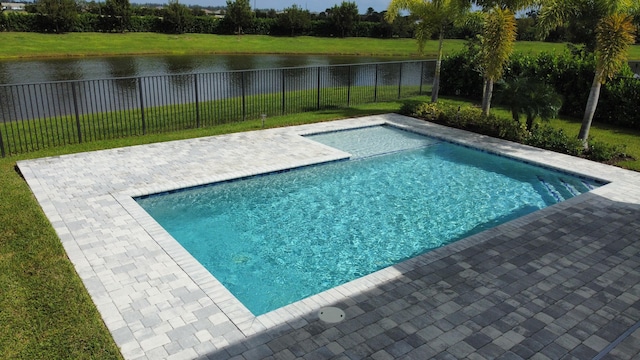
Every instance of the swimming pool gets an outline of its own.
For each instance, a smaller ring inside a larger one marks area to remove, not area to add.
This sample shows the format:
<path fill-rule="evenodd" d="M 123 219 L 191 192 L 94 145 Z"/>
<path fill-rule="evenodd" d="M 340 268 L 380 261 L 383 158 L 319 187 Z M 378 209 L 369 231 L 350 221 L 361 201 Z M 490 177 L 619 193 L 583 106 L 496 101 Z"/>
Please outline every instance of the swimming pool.
<path fill-rule="evenodd" d="M 357 160 L 331 163 L 265 176 L 256 177 L 136 199 L 140 205 L 244 304 L 256 316 L 375 271 L 587 191 L 597 184 L 579 178 L 389 127 L 377 127 L 318 135 L 310 138 L 352 153 Z M 380 140 L 373 146 L 369 141 L 373 135 Z"/>

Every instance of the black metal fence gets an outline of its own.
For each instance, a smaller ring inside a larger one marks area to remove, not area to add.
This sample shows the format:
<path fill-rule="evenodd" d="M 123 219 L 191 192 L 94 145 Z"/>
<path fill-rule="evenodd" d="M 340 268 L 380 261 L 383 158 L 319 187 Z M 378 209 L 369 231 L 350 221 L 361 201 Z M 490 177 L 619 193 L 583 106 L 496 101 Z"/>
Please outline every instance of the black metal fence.
<path fill-rule="evenodd" d="M 271 116 L 351 106 L 357 104 L 391 100 L 429 92 L 436 64 L 430 60 L 342 65 L 157 76 L 7 85 L 0 85 L 0 150 L 2 157 L 50 147 L 100 140 L 210 126 Z"/>

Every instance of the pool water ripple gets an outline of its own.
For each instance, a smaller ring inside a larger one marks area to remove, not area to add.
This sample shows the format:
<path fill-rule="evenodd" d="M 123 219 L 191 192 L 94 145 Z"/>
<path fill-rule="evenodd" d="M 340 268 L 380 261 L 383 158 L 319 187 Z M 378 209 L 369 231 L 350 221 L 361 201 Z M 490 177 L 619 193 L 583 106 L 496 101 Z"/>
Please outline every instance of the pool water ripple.
<path fill-rule="evenodd" d="M 254 314 L 259 315 L 487 229 L 558 202 L 539 179 L 544 179 L 548 186 L 559 186 L 564 182 L 583 192 L 589 191 L 579 179 L 527 164 L 406 132 L 409 138 L 420 137 L 432 143 L 427 147 L 419 141 L 408 146 L 417 149 L 310 167 L 278 174 L 252 178 L 136 200 L 146 210 Z"/>

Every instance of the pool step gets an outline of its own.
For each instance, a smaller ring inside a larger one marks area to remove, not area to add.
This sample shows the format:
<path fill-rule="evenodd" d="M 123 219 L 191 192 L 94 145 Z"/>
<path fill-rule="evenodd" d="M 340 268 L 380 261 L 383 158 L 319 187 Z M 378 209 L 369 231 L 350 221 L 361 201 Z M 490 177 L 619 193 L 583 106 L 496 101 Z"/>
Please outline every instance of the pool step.
<path fill-rule="evenodd" d="M 541 184 L 554 199 L 558 202 L 577 196 L 594 188 L 592 185 L 585 181 L 575 182 L 570 182 L 562 178 L 555 178 L 550 181 L 539 176 L 537 177 Z"/>
<path fill-rule="evenodd" d="M 539 176 L 538 175 L 538 179 L 542 185 L 553 198 L 558 202 L 564 201 L 565 199 L 556 189 L 556 188 L 547 181 L 541 177 Z"/>

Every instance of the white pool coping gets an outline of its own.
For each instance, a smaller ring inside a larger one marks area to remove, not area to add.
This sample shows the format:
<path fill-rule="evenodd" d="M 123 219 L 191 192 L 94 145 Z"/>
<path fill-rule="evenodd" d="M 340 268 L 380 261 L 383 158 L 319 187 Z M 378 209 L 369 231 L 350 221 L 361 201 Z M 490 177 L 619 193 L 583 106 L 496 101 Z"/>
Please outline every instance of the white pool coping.
<path fill-rule="evenodd" d="M 321 308 L 338 302 L 349 303 L 351 298 L 376 293 L 376 288 L 385 282 L 401 280 L 406 271 L 488 239 L 503 231 L 528 223 L 544 215 L 548 208 L 391 267 L 382 270 L 260 316 L 254 316 L 135 202 L 134 197 L 347 158 L 349 154 L 302 137 L 307 134 L 384 124 L 388 124 L 449 141 L 588 177 L 610 182 L 591 192 L 611 200 L 640 204 L 640 173 L 446 127 L 395 114 L 386 114 L 352 119 L 121 148 L 17 162 L 18 166 L 61 240 L 65 249 L 125 358 L 195 358 L 223 348 L 269 329 L 280 327 L 300 328 Z M 580 196 L 553 207 L 581 201 Z"/>

